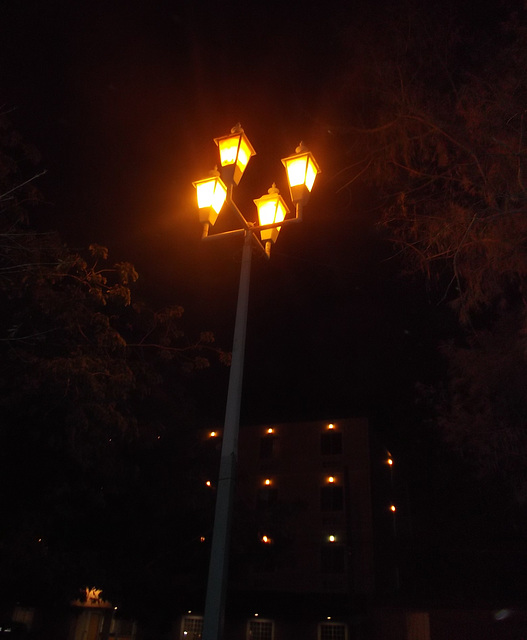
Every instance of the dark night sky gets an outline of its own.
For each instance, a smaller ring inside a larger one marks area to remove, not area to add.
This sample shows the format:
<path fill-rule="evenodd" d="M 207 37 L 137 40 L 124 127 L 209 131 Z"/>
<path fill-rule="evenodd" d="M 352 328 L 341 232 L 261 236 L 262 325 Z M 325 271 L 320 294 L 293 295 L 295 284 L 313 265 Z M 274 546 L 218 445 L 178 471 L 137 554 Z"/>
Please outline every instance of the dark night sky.
<path fill-rule="evenodd" d="M 71 246 L 85 247 L 92 242 L 109 245 L 112 259 L 133 261 L 140 274 L 137 294 L 157 306 L 183 304 L 189 331 L 214 330 L 220 343 L 230 349 L 241 246 L 229 243 L 201 244 L 192 184 L 217 163 L 214 139 L 240 120 L 257 151 L 235 196 L 249 217 L 253 198 L 263 195 L 274 180 L 287 193 L 281 161 L 303 139 L 315 153 L 322 170 L 302 225 L 282 231 L 269 264 L 255 257 L 252 279 L 243 415 L 245 421 L 378 413 L 382 419 L 404 413 L 416 379 L 428 377 L 434 345 L 443 319 L 428 302 L 424 285 L 399 278 L 400 267 L 374 224 L 377 216 L 366 195 L 357 189 L 339 190 L 339 173 L 350 162 L 345 145 L 329 130 L 332 118 L 345 115 L 340 86 L 347 69 L 343 45 L 346 25 L 360 19 L 362 7 L 345 2 L 265 4 L 155 2 L 155 9 L 146 1 L 80 2 L 5 0 L 0 11 L 3 28 L 0 73 L 6 107 L 16 107 L 11 117 L 26 139 L 40 148 L 47 174 L 39 183 L 48 203 L 33 215 L 32 222 L 44 230 L 57 229 Z M 210 371 L 204 376 L 203 393 L 210 399 L 210 417 L 221 420 L 227 380 L 226 372 Z"/>

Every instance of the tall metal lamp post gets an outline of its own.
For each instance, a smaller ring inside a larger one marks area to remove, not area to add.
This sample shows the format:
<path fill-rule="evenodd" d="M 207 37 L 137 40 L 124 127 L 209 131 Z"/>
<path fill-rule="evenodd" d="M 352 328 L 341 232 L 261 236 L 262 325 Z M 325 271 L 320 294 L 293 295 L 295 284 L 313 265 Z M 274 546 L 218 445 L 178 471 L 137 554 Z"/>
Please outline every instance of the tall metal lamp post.
<path fill-rule="evenodd" d="M 271 249 L 282 227 L 302 221 L 303 207 L 307 202 L 316 177 L 320 170 L 312 154 L 300 143 L 294 155 L 281 159 L 286 169 L 295 215 L 288 218 L 289 210 L 285 201 L 274 184 L 267 193 L 254 201 L 258 211 L 259 224 L 252 223 L 243 215 L 233 200 L 233 186 L 238 185 L 250 159 L 256 152 L 239 124 L 232 128 L 230 134 L 214 140 L 219 148 L 221 171 L 211 171 L 209 177 L 192 183 L 196 187 L 200 221 L 203 226 L 203 239 L 208 241 L 238 235 L 244 238 L 232 353 L 223 436 L 219 476 L 217 487 L 214 526 L 204 616 L 203 640 L 221 640 L 223 629 L 231 519 L 237 458 L 237 451 L 249 290 L 251 259 L 254 247 L 270 259 Z M 239 223 L 239 228 L 214 234 L 210 232 L 225 204 L 235 213 Z"/>

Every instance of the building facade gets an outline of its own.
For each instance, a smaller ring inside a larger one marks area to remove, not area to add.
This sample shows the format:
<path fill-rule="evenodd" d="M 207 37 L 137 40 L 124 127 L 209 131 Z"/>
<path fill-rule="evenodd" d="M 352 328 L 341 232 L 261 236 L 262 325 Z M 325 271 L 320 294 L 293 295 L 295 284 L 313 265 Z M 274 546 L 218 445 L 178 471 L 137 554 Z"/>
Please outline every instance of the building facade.
<path fill-rule="evenodd" d="M 352 419 L 245 426 L 240 429 L 236 500 L 232 536 L 229 589 L 226 622 L 226 637 L 242 640 L 291 640 L 296 637 L 306 640 L 350 640 L 362 637 L 358 621 L 364 604 L 373 593 L 374 583 L 369 437 L 367 419 Z M 179 636 L 182 640 L 200 639 L 202 619 L 199 612 L 189 612 L 181 621 Z M 222 432 L 214 431 L 209 437 L 220 438 Z"/>

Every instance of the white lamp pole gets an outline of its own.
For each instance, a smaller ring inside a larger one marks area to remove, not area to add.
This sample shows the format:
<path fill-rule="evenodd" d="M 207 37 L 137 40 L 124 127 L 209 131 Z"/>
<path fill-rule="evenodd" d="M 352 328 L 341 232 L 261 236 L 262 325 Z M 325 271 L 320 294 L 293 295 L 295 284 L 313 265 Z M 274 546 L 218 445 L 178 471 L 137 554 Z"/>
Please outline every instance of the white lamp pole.
<path fill-rule="evenodd" d="M 221 165 L 227 187 L 221 179 L 218 171 L 214 170 L 209 178 L 195 182 L 204 239 L 208 240 L 235 235 L 243 235 L 244 239 L 227 399 L 219 475 L 217 486 L 215 514 L 204 616 L 203 640 L 221 640 L 223 633 L 230 536 L 230 527 L 234 497 L 243 372 L 252 250 L 254 244 L 269 258 L 272 245 L 276 240 L 281 227 L 301 220 L 303 206 L 307 200 L 319 168 L 311 153 L 300 144 L 295 155 L 282 160 L 286 168 L 292 197 L 296 213 L 294 218 L 285 219 L 289 210 L 274 184 L 267 194 L 254 201 L 258 209 L 260 224 L 255 225 L 247 221 L 232 199 L 232 185 L 238 184 L 251 156 L 255 153 L 241 126 L 237 125 L 231 130 L 231 134 L 214 140 L 219 148 Z M 226 200 L 239 217 L 241 228 L 215 234 L 209 234 Z M 256 232 L 260 233 L 261 240 L 257 237 Z"/>

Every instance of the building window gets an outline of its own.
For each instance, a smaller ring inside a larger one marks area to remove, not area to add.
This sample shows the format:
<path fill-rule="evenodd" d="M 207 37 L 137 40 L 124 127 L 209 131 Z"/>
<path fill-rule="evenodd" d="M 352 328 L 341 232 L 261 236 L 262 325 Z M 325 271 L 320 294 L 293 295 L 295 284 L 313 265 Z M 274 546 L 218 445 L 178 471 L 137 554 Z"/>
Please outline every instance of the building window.
<path fill-rule="evenodd" d="M 182 620 L 181 627 L 180 640 L 201 640 L 203 628 L 203 616 L 193 615 L 185 615 Z"/>
<path fill-rule="evenodd" d="M 257 500 L 257 510 L 266 509 L 272 506 L 277 502 L 278 492 L 277 488 L 273 487 L 263 486 L 258 489 Z"/>
<path fill-rule="evenodd" d="M 337 485 L 331 484 L 321 488 L 321 511 L 325 512 L 338 511 L 342 511 L 344 503 L 343 487 Z"/>
<path fill-rule="evenodd" d="M 345 573 L 345 546 L 333 543 L 330 543 L 323 546 L 321 550 L 321 571 L 324 573 L 331 573 L 340 574 Z"/>
<path fill-rule="evenodd" d="M 272 436 L 266 436 L 261 438 L 260 443 L 260 459 L 268 459 L 273 458 L 276 452 L 275 449 L 276 438 Z"/>
<path fill-rule="evenodd" d="M 342 453 L 342 433 L 338 431 L 328 430 L 321 434 L 321 451 L 322 455 L 336 455 Z"/>
<path fill-rule="evenodd" d="M 325 622 L 318 625 L 318 640 L 347 640 L 347 625 L 343 623 L 331 622 Z"/>
<path fill-rule="evenodd" d="M 246 640 L 273 640 L 274 636 L 274 623 L 272 620 L 256 618 L 248 620 Z"/>

